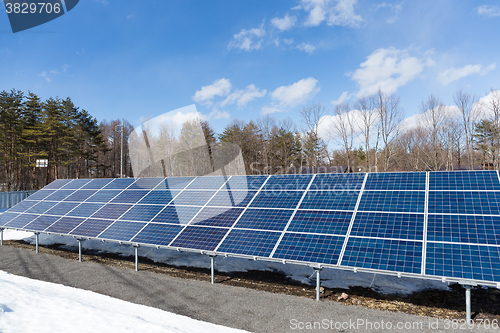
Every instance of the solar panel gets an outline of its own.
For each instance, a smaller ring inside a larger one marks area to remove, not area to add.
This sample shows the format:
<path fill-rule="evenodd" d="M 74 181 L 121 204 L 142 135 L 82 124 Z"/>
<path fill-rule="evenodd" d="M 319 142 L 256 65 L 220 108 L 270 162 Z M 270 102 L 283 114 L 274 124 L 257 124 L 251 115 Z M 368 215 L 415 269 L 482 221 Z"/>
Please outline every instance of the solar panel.
<path fill-rule="evenodd" d="M 418 172 L 414 173 L 278 175 L 149 178 L 129 179 L 57 180 L 0 215 L 0 227 L 46 232 L 194 251 L 213 251 L 230 255 L 285 261 L 364 271 L 455 281 L 469 279 L 481 284 L 496 286 L 500 281 L 500 183 L 497 171 L 473 171 L 469 172 Z"/>

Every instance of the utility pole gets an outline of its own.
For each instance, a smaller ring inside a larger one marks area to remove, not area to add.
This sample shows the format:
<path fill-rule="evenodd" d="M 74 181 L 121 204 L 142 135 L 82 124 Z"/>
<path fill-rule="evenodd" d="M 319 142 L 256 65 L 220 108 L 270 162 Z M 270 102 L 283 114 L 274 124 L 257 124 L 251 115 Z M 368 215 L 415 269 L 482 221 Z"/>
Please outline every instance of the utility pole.
<path fill-rule="evenodd" d="M 124 121 L 122 117 L 121 130 L 121 156 L 120 173 L 120 178 L 123 178 L 123 149 L 124 131 Z"/>

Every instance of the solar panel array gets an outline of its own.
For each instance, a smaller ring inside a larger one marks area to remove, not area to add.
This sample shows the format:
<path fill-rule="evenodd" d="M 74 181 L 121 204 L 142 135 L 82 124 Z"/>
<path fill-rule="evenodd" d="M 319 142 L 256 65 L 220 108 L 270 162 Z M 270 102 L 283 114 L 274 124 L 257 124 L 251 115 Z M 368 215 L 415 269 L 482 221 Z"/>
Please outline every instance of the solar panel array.
<path fill-rule="evenodd" d="M 372 173 L 300 175 L 184 177 L 169 178 L 57 180 L 0 216 L 0 227 L 126 242 L 185 250 L 206 251 L 229 255 L 312 264 L 362 271 L 369 271 L 454 281 L 470 280 L 485 285 L 497 285 L 500 281 L 500 181 L 497 171 Z"/>

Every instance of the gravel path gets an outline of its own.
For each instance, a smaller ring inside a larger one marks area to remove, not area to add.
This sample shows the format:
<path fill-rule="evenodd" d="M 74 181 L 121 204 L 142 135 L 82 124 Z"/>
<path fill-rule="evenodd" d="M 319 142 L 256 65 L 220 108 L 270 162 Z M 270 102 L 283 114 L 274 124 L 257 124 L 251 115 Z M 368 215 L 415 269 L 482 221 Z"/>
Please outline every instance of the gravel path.
<path fill-rule="evenodd" d="M 0 270 L 26 277 L 88 290 L 118 298 L 127 301 L 154 307 L 200 320 L 254 332 L 381 332 L 389 331 L 398 332 L 490 332 L 499 330 L 485 329 L 476 325 L 473 330 L 456 328 L 445 329 L 445 322 L 430 318 L 343 305 L 337 302 L 323 301 L 318 302 L 310 299 L 217 284 L 212 285 L 208 282 L 182 279 L 145 271 L 136 272 L 130 269 L 65 259 L 47 254 L 37 254 L 31 250 L 4 246 L 0 246 Z M 440 329 L 433 329 L 438 324 Z M 404 325 L 398 329 L 397 325 Z"/>

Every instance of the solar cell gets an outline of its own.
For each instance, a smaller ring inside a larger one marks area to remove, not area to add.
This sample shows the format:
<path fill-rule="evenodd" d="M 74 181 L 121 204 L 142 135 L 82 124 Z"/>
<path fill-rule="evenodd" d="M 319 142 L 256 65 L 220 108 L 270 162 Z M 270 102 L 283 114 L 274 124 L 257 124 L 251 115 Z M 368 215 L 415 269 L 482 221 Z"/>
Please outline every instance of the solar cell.
<path fill-rule="evenodd" d="M 159 183 L 159 185 L 154 189 L 159 190 L 179 189 L 184 189 L 195 177 L 167 177 L 167 178 Z"/>
<path fill-rule="evenodd" d="M 135 182 L 135 179 L 131 178 L 120 178 L 116 179 L 116 177 L 112 182 L 108 183 L 103 189 L 123 189 L 121 190 L 128 188 L 131 184 Z"/>
<path fill-rule="evenodd" d="M 430 275 L 488 281 L 500 282 L 500 248 L 491 246 L 460 244 L 438 243 L 429 242 L 427 245 L 426 256 L 426 274 Z"/>
<path fill-rule="evenodd" d="M 352 267 L 391 271 L 420 274 L 421 270 L 422 256 L 422 242 L 381 239 L 374 239 L 349 237 L 342 261 L 340 265 Z"/>
<path fill-rule="evenodd" d="M 354 210 L 357 201 L 359 196 L 359 191 L 308 191 L 301 204 L 299 209 L 310 209 L 333 210 Z"/>
<path fill-rule="evenodd" d="M 285 233 L 272 258 L 276 258 L 300 261 L 328 264 L 336 264 L 341 251 L 344 240 L 344 237 L 333 236 L 329 235 L 322 235 L 295 233 Z"/>
<path fill-rule="evenodd" d="M 266 257 L 270 255 L 281 234 L 280 232 L 260 231 L 250 230 L 232 229 L 217 250 L 218 252 L 222 252 L 246 255 L 259 256 Z"/>
<path fill-rule="evenodd" d="M 99 238 L 124 241 L 128 241 L 134 237 L 147 223 L 133 222 L 121 221 L 117 221 L 110 226 L 103 232 L 99 236 Z"/>
<path fill-rule="evenodd" d="M 175 206 L 167 206 L 161 213 L 156 216 L 152 222 L 163 223 L 176 224 L 180 224 L 184 225 L 188 224 L 191 220 L 199 211 L 201 207 L 176 206 Z"/>
<path fill-rule="evenodd" d="M 33 206 L 39 202 L 37 201 L 31 201 L 23 200 L 11 208 L 10 207 L 9 212 L 16 212 L 20 213 L 24 212 L 29 209 Z"/>
<path fill-rule="evenodd" d="M 500 190 L 500 182 L 496 171 L 473 171 L 461 172 L 454 171 L 450 172 L 431 172 L 429 179 L 429 190 L 462 190 L 460 191 L 469 190 Z"/>
<path fill-rule="evenodd" d="M 0 226 L 3 226 L 18 216 L 20 215 L 17 213 L 7 212 L 3 212 L 5 213 L 0 214 Z"/>
<path fill-rule="evenodd" d="M 148 204 L 167 205 L 175 196 L 179 194 L 179 191 L 175 190 L 156 190 L 149 192 L 140 202 L 139 200 L 139 204 Z"/>
<path fill-rule="evenodd" d="M 272 175 L 267 182 L 263 188 L 263 190 L 270 190 L 279 192 L 286 191 L 301 190 L 305 190 L 308 186 L 312 178 L 312 175 Z"/>
<path fill-rule="evenodd" d="M 127 203 L 134 204 L 140 201 L 149 191 L 150 190 L 128 190 L 123 192 L 122 192 L 116 196 L 116 197 L 111 200 L 111 203 Z"/>
<path fill-rule="evenodd" d="M 57 202 L 47 202 L 41 201 L 27 210 L 26 209 L 26 213 L 42 214 L 57 204 Z"/>
<path fill-rule="evenodd" d="M 208 189 L 217 190 L 226 182 L 227 178 L 228 177 L 220 176 L 207 176 L 203 177 L 199 177 L 194 180 L 186 189 L 195 190 L 200 189 L 204 189 L 204 190 Z"/>
<path fill-rule="evenodd" d="M 317 174 L 311 185 L 310 190 L 323 190 L 340 191 L 338 192 L 347 191 L 351 191 L 360 190 L 362 186 L 365 177 L 365 173 L 354 173 L 350 174 Z"/>
<path fill-rule="evenodd" d="M 429 194 L 428 213 L 433 213 L 477 214 L 492 214 L 496 215 L 500 214 L 500 192 L 438 192 L 430 191 Z"/>
<path fill-rule="evenodd" d="M 75 179 L 73 180 L 62 187 L 60 188 L 65 189 L 75 189 L 73 190 L 79 189 L 91 181 L 91 179 Z"/>
<path fill-rule="evenodd" d="M 142 221 L 147 222 L 151 221 L 164 207 L 159 205 L 137 205 L 133 207 L 122 216 L 121 215 L 120 220 L 138 221 Z"/>
<path fill-rule="evenodd" d="M 89 202 L 107 203 L 120 193 L 122 191 L 116 190 L 100 190 L 86 200 L 84 201 Z"/>
<path fill-rule="evenodd" d="M 352 212 L 317 211 L 302 210 L 298 210 L 288 228 L 287 231 L 291 231 L 307 233 L 315 233 L 328 234 L 345 235 L 349 226 L 352 215 Z"/>
<path fill-rule="evenodd" d="M 111 179 L 107 178 L 109 179 L 92 179 L 91 182 L 88 183 L 81 188 L 83 189 L 94 189 L 96 190 L 101 189 L 115 179 Z"/>
<path fill-rule="evenodd" d="M 380 213 L 370 213 L 358 212 L 355 218 L 350 234 L 356 236 L 376 237 L 387 238 L 393 238 L 413 240 L 423 240 L 424 214 L 410 214 Z"/>
<path fill-rule="evenodd" d="M 305 191 L 261 191 L 256 195 L 254 199 L 250 205 L 250 207 L 275 208 L 295 209 L 303 195 Z"/>
<path fill-rule="evenodd" d="M 193 249 L 213 251 L 220 242 L 229 229 L 225 228 L 202 227 L 192 226 L 187 226 L 178 236 L 172 243 L 171 246 L 176 247 Z"/>
<path fill-rule="evenodd" d="M 258 191 L 231 191 L 221 190 L 209 201 L 210 202 L 206 205 L 211 206 L 237 207 L 246 207 Z"/>
<path fill-rule="evenodd" d="M 203 225 L 208 226 L 231 227 L 236 220 L 241 214 L 243 210 L 242 208 L 233 208 L 229 209 L 223 208 L 205 207 L 192 221 L 189 225 Z"/>
<path fill-rule="evenodd" d="M 216 192 L 214 191 L 189 190 L 188 190 L 185 190 L 179 194 L 174 200 L 171 204 L 178 205 L 184 205 L 203 206 L 207 203 Z"/>
<path fill-rule="evenodd" d="M 183 228 L 182 226 L 178 225 L 163 224 L 149 223 L 140 233 L 131 240 L 134 242 L 153 245 L 167 246 Z"/>
<path fill-rule="evenodd" d="M 65 185 L 71 181 L 71 179 L 59 179 L 57 180 L 56 180 L 44 187 L 44 189 L 59 189 L 63 187 Z"/>
<path fill-rule="evenodd" d="M 8 222 L 5 226 L 13 228 L 22 228 L 39 216 L 40 215 L 30 214 L 20 214 L 20 215 L 14 218 L 9 222 Z M 6 213 L 2 214 L 5 215 Z"/>
<path fill-rule="evenodd" d="M 238 221 L 235 226 L 235 228 L 258 229 L 269 230 L 282 231 L 285 227 L 293 214 L 292 210 L 263 209 L 262 209 L 247 209 Z"/>
<path fill-rule="evenodd" d="M 90 218 L 85 221 L 72 231 L 69 233 L 72 235 L 79 236 L 92 237 L 96 237 L 104 230 L 114 222 L 111 220 L 104 220 L 100 219 Z"/>
<path fill-rule="evenodd" d="M 94 214 L 93 213 L 92 218 L 117 219 L 129 209 L 131 208 L 131 205 L 127 204 L 106 204 L 98 211 Z"/>
<path fill-rule="evenodd" d="M 442 215 L 437 215 L 429 214 L 428 218 L 427 237 L 427 241 L 472 243 L 500 245 L 500 216 L 486 216 Z"/>
<path fill-rule="evenodd" d="M 269 176 L 259 175 L 253 176 L 232 176 L 227 182 L 225 187 L 229 190 L 258 190 L 266 180 Z"/>
<path fill-rule="evenodd" d="M 138 178 L 132 185 L 127 188 L 130 190 L 151 190 L 155 188 L 160 182 L 164 181 L 164 178 Z"/>
<path fill-rule="evenodd" d="M 31 195 L 26 199 L 24 200 L 42 200 L 48 196 L 55 192 L 55 190 L 46 190 L 45 188 L 40 190 Z"/>
<path fill-rule="evenodd" d="M 93 195 L 97 191 L 93 190 L 78 190 L 80 191 L 75 191 L 75 192 L 64 199 L 64 201 L 82 202 L 84 201 Z"/>
<path fill-rule="evenodd" d="M 425 191 L 364 191 L 362 195 L 358 210 L 359 211 L 406 212 L 417 212 L 424 213 L 425 196 Z"/>
<path fill-rule="evenodd" d="M 62 217 L 48 228 L 44 231 L 49 232 L 51 232 L 63 234 L 67 234 L 68 233 L 82 223 L 85 219 L 83 218 L 66 217 Z"/>
<path fill-rule="evenodd" d="M 61 217 L 57 216 L 42 215 L 37 218 L 27 225 L 22 228 L 24 229 L 34 231 L 43 231 L 53 224 L 55 222 Z"/>
<path fill-rule="evenodd" d="M 426 186 L 426 172 L 399 172 L 397 173 L 369 173 L 365 186 L 365 190 L 417 190 L 424 191 Z"/>
<path fill-rule="evenodd" d="M 65 215 L 68 213 L 77 206 L 78 206 L 78 203 L 74 202 L 60 202 L 47 211 L 46 210 L 45 214 L 52 215 L 58 215 L 60 216 Z"/>
<path fill-rule="evenodd" d="M 44 200 L 55 201 L 61 201 L 73 193 L 74 193 L 74 190 L 58 190 L 53 193 L 45 198 Z"/>
<path fill-rule="evenodd" d="M 102 207 L 104 206 L 104 204 L 92 203 L 81 203 L 81 204 L 67 214 L 68 216 L 81 217 L 89 217 Z"/>

